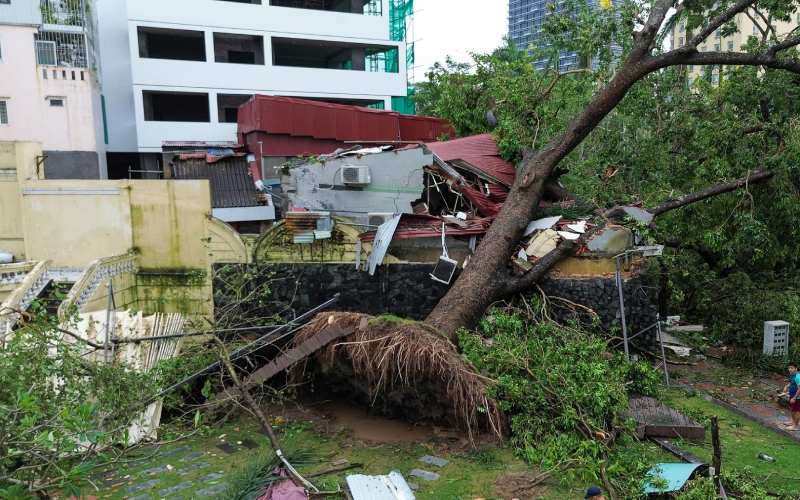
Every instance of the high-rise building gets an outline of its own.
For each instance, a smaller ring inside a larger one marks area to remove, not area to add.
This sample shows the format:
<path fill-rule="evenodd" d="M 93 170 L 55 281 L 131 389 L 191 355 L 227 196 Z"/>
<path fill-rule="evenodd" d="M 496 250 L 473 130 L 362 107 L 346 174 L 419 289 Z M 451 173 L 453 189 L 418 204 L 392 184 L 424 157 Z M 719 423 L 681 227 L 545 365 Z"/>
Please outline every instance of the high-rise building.
<path fill-rule="evenodd" d="M 553 0 L 509 0 L 509 37 L 520 50 L 536 48 L 541 41 L 542 24 L 550 11 L 548 5 L 553 4 Z M 558 67 L 562 72 L 577 68 L 579 64 L 579 55 L 575 52 L 563 51 L 559 54 Z M 539 61 L 536 66 L 540 68 L 546 66 L 547 61 Z"/>
<path fill-rule="evenodd" d="M 756 22 L 746 14 L 742 13 L 733 18 L 738 31 L 725 37 L 720 30 L 716 31 L 697 47 L 700 52 L 713 51 L 721 51 L 725 52 L 742 51 L 750 37 L 762 38 L 766 29 L 768 36 L 772 36 L 772 32 L 779 37 L 785 36 L 800 25 L 800 13 L 790 22 L 779 21 L 775 22 L 769 27 L 764 22 Z M 699 78 L 705 78 L 715 85 L 719 83 L 720 77 L 720 66 L 703 66 L 695 65 L 687 67 L 690 83 Z M 670 35 L 672 48 L 679 48 L 689 43 L 693 34 L 687 30 L 686 20 L 674 24 Z"/>
<path fill-rule="evenodd" d="M 0 141 L 28 141 L 42 143 L 41 173 L 48 178 L 104 178 L 106 174 L 101 99 L 94 45 L 94 24 L 85 0 L 62 1 L 58 0 L 13 0 L 0 3 Z"/>
<path fill-rule="evenodd" d="M 413 2 L 406 0 L 95 0 L 99 29 L 103 82 L 108 130 L 109 169 L 115 176 L 126 176 L 129 166 L 147 171 L 160 169 L 162 147 L 168 143 L 220 143 L 236 141 L 237 108 L 254 94 L 289 96 L 390 109 L 399 105 L 407 94 L 405 29 L 397 30 Z"/>

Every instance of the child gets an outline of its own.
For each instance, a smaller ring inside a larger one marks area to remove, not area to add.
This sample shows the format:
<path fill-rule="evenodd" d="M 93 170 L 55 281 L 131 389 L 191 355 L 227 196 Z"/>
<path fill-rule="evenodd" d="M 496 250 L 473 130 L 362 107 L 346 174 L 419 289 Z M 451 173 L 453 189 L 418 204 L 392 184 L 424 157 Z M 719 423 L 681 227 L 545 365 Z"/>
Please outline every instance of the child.
<path fill-rule="evenodd" d="M 798 388 L 800 385 L 800 373 L 798 373 L 797 365 L 793 363 L 788 365 L 789 381 L 785 387 L 783 392 L 788 393 L 792 423 L 785 424 L 788 430 L 795 431 L 800 430 L 800 400 L 798 400 Z"/>

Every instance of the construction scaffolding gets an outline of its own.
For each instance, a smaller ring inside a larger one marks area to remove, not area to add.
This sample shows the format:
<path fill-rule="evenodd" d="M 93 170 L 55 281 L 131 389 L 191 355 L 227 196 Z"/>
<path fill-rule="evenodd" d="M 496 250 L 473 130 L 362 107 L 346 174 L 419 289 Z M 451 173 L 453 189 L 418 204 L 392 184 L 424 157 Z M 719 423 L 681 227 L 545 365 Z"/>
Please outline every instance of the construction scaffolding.
<path fill-rule="evenodd" d="M 390 40 L 406 43 L 405 61 L 407 70 L 407 96 L 392 96 L 392 110 L 405 114 L 417 114 L 413 98 L 414 90 L 410 83 L 413 76 L 415 60 L 415 45 L 413 36 L 414 30 L 413 18 L 414 14 L 414 0 L 389 0 Z M 400 54 L 398 52 L 397 57 L 386 57 L 387 72 L 391 71 L 388 65 L 393 62 L 399 65 Z M 394 67 L 395 71 L 399 69 Z"/>

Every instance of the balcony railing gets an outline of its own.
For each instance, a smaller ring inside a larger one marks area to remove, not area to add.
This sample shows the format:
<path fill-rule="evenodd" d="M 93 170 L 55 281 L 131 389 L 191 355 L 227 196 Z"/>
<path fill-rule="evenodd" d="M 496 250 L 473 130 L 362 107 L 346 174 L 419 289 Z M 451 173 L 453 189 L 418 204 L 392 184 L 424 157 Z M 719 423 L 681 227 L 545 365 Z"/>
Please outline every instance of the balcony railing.
<path fill-rule="evenodd" d="M 43 24 L 48 25 L 83 27 L 87 27 L 87 16 L 88 0 L 40 0 L 40 7 Z"/>

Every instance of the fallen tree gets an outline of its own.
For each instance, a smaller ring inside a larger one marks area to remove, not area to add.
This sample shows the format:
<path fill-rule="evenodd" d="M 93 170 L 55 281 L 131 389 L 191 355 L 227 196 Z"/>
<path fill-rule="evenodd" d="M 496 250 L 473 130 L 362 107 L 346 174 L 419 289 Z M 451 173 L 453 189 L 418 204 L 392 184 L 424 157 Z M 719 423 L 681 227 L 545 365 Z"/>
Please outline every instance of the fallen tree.
<path fill-rule="evenodd" d="M 490 304 L 512 293 L 525 289 L 540 279 L 548 269 L 571 251 L 572 245 L 564 244 L 540 261 L 534 269 L 525 275 L 515 275 L 507 264 L 519 242 L 527 223 L 536 216 L 545 187 L 561 163 L 616 107 L 635 84 L 654 72 L 676 65 L 742 65 L 778 69 L 800 74 L 800 59 L 786 52 L 800 44 L 800 36 L 793 34 L 782 40 L 775 39 L 751 52 L 700 52 L 697 48 L 717 30 L 728 25 L 736 15 L 757 6 L 758 0 L 743 0 L 723 2 L 685 2 L 677 0 L 658 0 L 651 2 L 624 4 L 635 11 L 633 18 L 641 21 L 640 28 L 632 32 L 628 53 L 608 83 L 596 92 L 587 106 L 558 134 L 543 148 L 526 154 L 519 168 L 518 176 L 500 213 L 479 246 L 470 264 L 425 321 L 449 336 L 453 342 L 457 342 L 456 331 L 461 327 L 473 327 Z M 665 52 L 660 49 L 660 41 L 675 19 L 690 17 L 696 22 L 696 32 L 685 45 Z M 791 1 L 764 7 L 779 16 L 797 9 L 797 2 Z M 730 191 L 711 188 L 708 196 Z M 668 20 L 671 9 L 677 9 L 677 14 Z"/>

